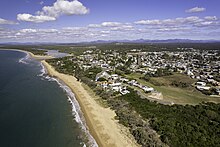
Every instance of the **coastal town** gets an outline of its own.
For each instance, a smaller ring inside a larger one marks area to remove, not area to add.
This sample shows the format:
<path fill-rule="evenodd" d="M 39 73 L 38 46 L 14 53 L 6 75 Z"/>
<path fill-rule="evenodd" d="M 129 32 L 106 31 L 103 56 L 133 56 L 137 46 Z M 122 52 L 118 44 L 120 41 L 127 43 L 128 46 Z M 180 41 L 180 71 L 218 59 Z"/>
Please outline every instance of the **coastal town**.
<path fill-rule="evenodd" d="M 111 0 L 107 1 L 93 0 L 0 0 L 0 125 L 0 147 L 220 147 L 220 8 L 220 0 L 184 0 L 180 1 L 174 0 Z"/>
<path fill-rule="evenodd" d="M 116 145 L 121 146 L 143 146 L 147 145 L 154 146 L 177 146 L 181 144 L 187 144 L 186 146 L 197 144 L 199 146 L 204 143 L 207 146 L 215 144 L 207 139 L 218 143 L 219 139 L 214 137 L 218 131 L 215 131 L 219 123 L 218 111 L 219 109 L 219 82 L 220 62 L 219 50 L 215 49 L 206 49 L 189 47 L 173 48 L 172 49 L 155 45 L 138 44 L 134 45 L 113 44 L 101 45 L 97 44 L 97 46 L 93 45 L 81 46 L 52 46 L 56 51 L 50 49 L 46 46 L 40 48 L 37 46 L 27 46 L 24 51 L 36 60 L 40 61 L 42 65 L 47 71 L 45 74 L 66 84 L 66 86 L 70 87 L 81 108 L 89 129 L 95 137 L 97 144 L 101 146 L 104 144 L 108 146 Z M 56 53 L 51 57 L 50 52 Z M 16 51 L 24 47 L 20 46 Z M 73 101 L 74 97 L 68 100 Z M 58 56 L 62 51 L 62 56 Z"/>
<path fill-rule="evenodd" d="M 190 48 L 179 48 L 175 51 L 169 51 L 149 52 L 143 51 L 140 49 L 131 49 L 126 52 L 122 52 L 115 50 L 101 50 L 95 47 L 95 48 L 84 51 L 81 55 L 77 56 L 72 56 L 67 59 L 79 68 L 84 71 L 88 71 L 92 81 L 94 82 L 104 90 L 110 90 L 121 93 L 123 95 L 129 93 L 128 87 L 134 87 L 141 90 L 146 93 L 151 93 L 148 97 L 159 99 L 163 98 L 161 92 L 156 90 L 148 85 L 143 85 L 136 80 L 128 77 L 127 75 L 133 73 L 139 73 L 145 77 L 155 77 L 168 76 L 174 73 L 178 73 L 186 75 L 195 81 L 192 86 L 206 95 L 220 95 L 220 57 L 218 51 L 214 50 L 201 50 Z M 58 66 L 65 67 L 65 62 L 62 60 L 58 60 L 56 63 Z M 100 72 L 97 73 L 97 71 L 93 72 L 92 69 L 96 69 Z"/>
<path fill-rule="evenodd" d="M 201 130 L 206 131 L 211 129 L 205 124 L 209 123 L 210 117 L 214 122 L 217 118 L 216 111 L 218 108 L 220 89 L 220 57 L 219 50 L 205 49 L 188 47 L 171 49 L 161 48 L 157 49 L 143 48 L 135 48 L 131 45 L 116 44 L 114 45 L 106 45 L 102 48 L 99 46 L 85 46 L 83 51 L 73 53 L 65 57 L 46 60 L 56 71 L 75 77 L 78 82 L 83 84 L 83 87 L 92 93 L 92 97 L 99 103 L 111 109 L 116 113 L 115 120 L 129 129 L 130 134 L 132 134 L 137 143 L 143 146 L 147 144 L 154 146 L 161 146 L 172 145 L 177 146 L 183 139 L 185 144 L 201 144 L 202 141 L 206 145 L 210 144 L 203 140 L 198 141 L 197 136 L 200 131 L 196 131 L 196 135 L 190 135 L 193 141 L 185 139 L 186 135 L 184 132 L 192 132 L 191 126 L 197 127 Z M 209 135 L 205 134 L 200 134 L 200 138 L 207 138 L 211 139 Z M 207 123 L 201 122 L 201 117 L 204 117 Z M 78 48 L 69 47 L 71 51 Z M 203 111 L 205 113 L 196 113 Z M 212 127 L 216 126 L 218 122 Z M 195 126 L 194 122 L 197 122 Z"/>

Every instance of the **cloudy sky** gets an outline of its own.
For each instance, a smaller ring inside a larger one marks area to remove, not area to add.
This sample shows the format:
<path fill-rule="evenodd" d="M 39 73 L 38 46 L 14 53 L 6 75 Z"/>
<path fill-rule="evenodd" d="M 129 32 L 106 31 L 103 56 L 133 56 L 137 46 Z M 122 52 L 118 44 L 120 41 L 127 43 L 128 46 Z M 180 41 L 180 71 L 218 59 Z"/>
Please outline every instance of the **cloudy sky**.
<path fill-rule="evenodd" d="M 0 42 L 76 42 L 100 40 L 120 40 L 127 39 L 131 40 L 140 39 L 184 39 L 207 40 L 211 39 L 220 40 L 220 0 L 0 0 Z"/>

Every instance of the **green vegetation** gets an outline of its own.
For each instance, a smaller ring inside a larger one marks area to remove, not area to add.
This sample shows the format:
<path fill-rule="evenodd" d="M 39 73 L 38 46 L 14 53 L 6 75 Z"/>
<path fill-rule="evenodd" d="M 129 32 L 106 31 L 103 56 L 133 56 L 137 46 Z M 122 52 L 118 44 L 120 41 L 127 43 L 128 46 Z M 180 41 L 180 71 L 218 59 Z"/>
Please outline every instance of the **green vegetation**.
<path fill-rule="evenodd" d="M 149 82 L 157 86 L 170 86 L 178 87 L 182 88 L 191 87 L 191 86 L 195 81 L 196 83 L 196 80 L 189 77 L 185 75 L 177 73 L 174 73 L 173 75 L 161 77 L 156 77 L 156 78 L 154 77 L 150 78 Z M 157 84 L 158 82 L 158 85 Z"/>
<path fill-rule="evenodd" d="M 203 103 L 203 101 L 211 101 L 220 102 L 220 99 L 213 97 L 206 96 L 197 90 L 192 86 L 196 81 L 183 74 L 175 73 L 170 73 L 169 68 L 165 69 L 160 69 L 153 75 L 144 75 L 137 73 L 130 73 L 128 66 L 133 62 L 131 58 L 126 61 L 122 55 L 120 59 L 112 61 L 111 64 L 114 65 L 117 63 L 122 63 L 126 66 L 118 66 L 114 72 L 120 75 L 126 76 L 129 79 L 134 79 L 143 85 L 146 85 L 155 89 L 163 94 L 164 100 L 159 101 L 171 102 L 178 103 L 174 105 L 165 105 L 145 99 L 141 99 L 141 93 L 129 88 L 130 93 L 125 95 L 121 95 L 117 92 L 114 92 L 110 90 L 105 90 L 100 86 L 96 85 L 94 81 L 96 74 L 100 72 L 102 68 L 83 66 L 80 64 L 84 61 L 84 65 L 90 65 L 87 61 L 73 56 L 60 59 L 51 59 L 47 61 L 52 65 L 60 72 L 73 75 L 79 80 L 86 84 L 86 88 L 92 90 L 95 100 L 98 96 L 101 102 L 115 111 L 117 115 L 115 118 L 119 120 L 120 123 L 129 128 L 131 133 L 140 145 L 145 146 L 207 146 L 218 146 L 220 143 L 220 123 L 220 104 L 208 103 Z M 95 51 L 87 45 L 70 47 L 65 51 L 75 52 L 74 55 L 80 55 L 86 50 L 92 50 L 98 54 L 97 60 L 104 59 L 104 54 L 102 54 L 101 50 L 109 50 L 104 53 L 113 55 L 113 51 L 116 50 L 123 54 L 127 49 L 137 49 L 133 51 L 138 53 L 138 49 L 143 49 L 143 51 L 148 51 L 156 49 L 160 50 L 159 45 L 135 44 L 126 44 L 122 45 L 110 44 L 98 44 Z M 177 50 L 179 49 L 174 49 L 172 44 L 166 44 L 164 50 Z M 162 57 L 165 59 L 173 57 L 166 54 Z M 105 79 L 101 77 L 100 81 L 105 81 Z M 185 104 L 183 105 L 176 105 L 178 104 Z"/>
<path fill-rule="evenodd" d="M 102 77 L 97 80 L 99 81 L 108 81 L 104 78 Z"/>
<path fill-rule="evenodd" d="M 163 94 L 163 101 L 167 102 L 173 102 L 177 104 L 198 104 L 204 101 L 219 102 L 220 102 L 220 99 L 215 97 L 211 97 L 203 94 L 195 88 L 196 87 L 191 86 L 195 81 L 195 80 L 190 78 L 187 76 L 182 74 L 174 73 L 173 75 L 160 77 L 144 77 L 149 79 L 146 80 L 142 78 L 145 78 L 141 75 L 143 74 L 135 73 L 134 73 L 125 76 L 128 78 L 137 80 L 138 82 L 144 85 L 148 85 L 148 86 L 152 87 Z M 176 83 L 175 81 L 179 81 L 177 82 L 177 86 L 175 85 Z"/>
<path fill-rule="evenodd" d="M 108 97 L 106 97 L 107 102 L 110 107 L 115 111 L 117 115 L 116 119 L 118 119 L 120 123 L 129 128 L 130 132 L 134 137 L 139 144 L 143 146 L 158 146 L 163 147 L 167 146 L 166 144 L 162 142 L 156 132 L 151 128 L 149 123 L 148 120 L 143 120 L 143 118 L 136 112 L 134 108 L 125 98 L 126 97 L 132 97 L 137 93 L 132 90 L 132 89 L 128 89 L 132 92 L 131 93 L 124 96 Z M 137 95 L 139 97 L 133 97 L 139 99 L 141 98 Z"/>
<path fill-rule="evenodd" d="M 148 76 L 153 77 L 159 77 L 172 75 L 172 71 L 171 73 L 168 69 L 164 69 L 161 68 L 157 69 L 157 71 L 153 74 L 147 74 Z"/>
<path fill-rule="evenodd" d="M 97 67 L 92 67 L 90 68 L 85 71 L 85 75 L 86 77 L 92 79 L 90 80 L 94 80 L 97 74 L 101 72 L 103 70 L 101 68 Z"/>
<path fill-rule="evenodd" d="M 28 49 L 24 49 L 22 50 L 28 51 L 34 54 L 35 55 L 47 55 L 46 52 L 47 51 L 42 50 Z"/>
<path fill-rule="evenodd" d="M 95 73 L 99 73 L 101 69 L 97 68 L 90 68 L 85 71 L 84 71 L 77 66 L 70 66 L 70 61 L 68 57 L 66 57 L 61 60 L 59 59 L 51 59 L 47 60 L 51 65 L 55 67 L 56 70 L 62 73 L 64 73 L 72 75 L 74 74 L 77 78 L 87 85 L 88 85 L 87 89 L 88 91 L 88 87 L 92 89 L 92 91 L 98 96 L 102 98 L 101 103 L 106 105 L 114 109 L 117 115 L 116 119 L 119 119 L 119 122 L 126 126 L 130 128 L 131 133 L 133 134 L 136 139 L 138 143 L 144 146 L 146 145 L 155 146 L 165 146 L 165 144 L 161 142 L 161 141 L 155 131 L 152 130 L 149 126 L 148 122 L 142 120 L 141 116 L 140 116 L 129 106 L 127 102 L 119 98 L 118 97 L 118 93 L 115 93 L 111 91 L 106 91 L 101 88 L 101 87 L 95 85 L 94 78 Z M 58 62 L 60 60 L 59 64 L 57 64 Z M 63 64 L 65 63 L 66 65 Z"/>
<path fill-rule="evenodd" d="M 122 75 L 129 74 L 132 72 L 129 70 L 130 69 L 124 66 L 118 66 L 116 69 L 116 74 Z"/>
<path fill-rule="evenodd" d="M 119 97 L 120 100 L 126 100 L 132 108 L 134 108 L 146 121 L 149 120 L 150 126 L 159 133 L 160 137 L 162 141 L 170 146 L 215 146 L 220 144 L 220 127 L 218 127 L 220 124 L 220 105 L 212 103 L 202 103 L 196 106 L 188 105 L 184 106 L 180 105 L 175 105 L 171 106 L 159 104 L 155 102 L 151 102 L 145 99 L 141 99 L 136 92 L 132 91 L 131 93 L 123 96 Z M 124 125 L 125 120 L 121 120 Z"/>
<path fill-rule="evenodd" d="M 90 47 L 88 46 L 78 45 L 72 44 L 74 45 L 69 44 L 71 45 L 66 44 L 62 45 L 63 44 L 59 45 L 44 45 L 40 47 L 48 50 L 59 50 L 60 52 L 72 54 L 76 55 L 80 55 L 85 51 L 90 49 Z"/>
<path fill-rule="evenodd" d="M 220 82 L 220 75 L 215 75 L 214 78 L 216 81 Z"/>
<path fill-rule="evenodd" d="M 167 146 L 165 145 L 174 146 L 213 146 L 219 143 L 219 133 L 220 131 L 218 126 L 220 122 L 220 105 L 212 103 L 202 103 L 196 106 L 188 105 L 184 106 L 180 105 L 171 105 L 173 106 L 159 104 L 155 102 L 152 102 L 146 99 L 141 99 L 138 93 L 129 88 L 130 94 L 122 96 L 112 92 L 103 90 L 101 87 L 96 86 L 93 80 L 95 73 L 101 72 L 99 68 L 90 68 L 84 71 L 76 65 L 71 65 L 71 61 L 67 57 L 63 59 L 61 63 L 57 64 L 60 59 L 51 59 L 47 61 L 54 66 L 60 72 L 71 74 L 73 74 L 80 80 L 91 88 L 96 94 L 102 98 L 104 103 L 110 107 L 115 111 L 117 115 L 116 119 L 118 119 L 120 123 L 128 127 L 132 135 L 134 136 L 138 143 L 144 146 L 148 145 L 151 146 Z M 157 86 L 166 91 L 168 90 L 165 88 L 172 88 L 175 86 L 178 90 L 178 92 L 172 89 L 172 93 L 180 94 L 180 99 L 183 93 L 187 91 L 189 87 L 183 88 L 179 88 L 172 84 L 179 78 L 185 79 L 185 82 L 189 84 L 194 82 L 180 74 L 175 74 L 168 76 L 153 78 L 163 83 L 167 86 Z M 145 83 L 153 84 L 142 79 L 140 79 L 141 75 L 137 74 L 134 74 L 129 76 L 131 77 Z M 159 137 L 157 133 L 160 135 Z"/>
<path fill-rule="evenodd" d="M 69 61 L 69 57 L 65 57 L 61 59 L 63 60 L 62 61 L 61 63 L 60 59 L 51 59 L 46 61 L 48 62 L 53 66 L 54 66 L 57 71 L 63 73 L 71 75 L 73 75 L 74 71 L 78 69 L 78 65 L 74 63 L 70 60 Z"/>
<path fill-rule="evenodd" d="M 1 44 L 0 48 L 17 49 L 26 50 L 33 50 L 30 52 L 40 55 L 44 55 L 44 51 L 42 52 L 34 52 L 38 49 L 54 50 L 58 50 L 61 52 L 68 53 L 76 55 L 81 55 L 84 51 L 88 50 L 99 49 L 103 51 L 109 50 L 114 51 L 118 51 L 121 53 L 125 53 L 129 50 L 135 49 L 138 50 L 146 51 L 150 52 L 169 51 L 184 51 L 176 48 L 191 48 L 205 50 L 218 50 L 220 47 L 220 43 L 128 43 L 116 44 L 116 42 L 112 43 L 80 43 L 60 44 L 48 44 L 28 45 L 9 45 Z M 172 57 L 164 56 L 166 58 L 170 58 Z"/>

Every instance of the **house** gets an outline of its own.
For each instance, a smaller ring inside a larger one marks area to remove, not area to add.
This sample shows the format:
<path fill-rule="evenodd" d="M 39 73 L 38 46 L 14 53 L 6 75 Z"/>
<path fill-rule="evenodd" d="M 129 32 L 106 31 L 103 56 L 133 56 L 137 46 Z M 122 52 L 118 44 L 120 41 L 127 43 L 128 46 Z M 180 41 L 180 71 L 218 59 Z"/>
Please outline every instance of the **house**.
<path fill-rule="evenodd" d="M 107 89 L 108 87 L 108 83 L 107 82 L 103 82 L 101 85 L 103 89 Z"/>
<path fill-rule="evenodd" d="M 150 92 L 154 91 L 154 88 L 148 87 L 147 86 L 143 86 L 142 89 L 143 90 L 146 92 Z"/>
<path fill-rule="evenodd" d="M 128 82 L 130 80 L 125 78 L 120 78 L 120 81 L 123 82 Z"/>
<path fill-rule="evenodd" d="M 82 66 L 84 70 L 86 70 L 92 67 L 90 66 L 92 65 L 84 65 Z"/>
<path fill-rule="evenodd" d="M 109 68 L 109 65 L 107 64 L 101 64 L 101 68 Z"/>
<path fill-rule="evenodd" d="M 206 83 L 204 82 L 196 82 L 196 85 L 199 86 L 206 86 Z"/>
<path fill-rule="evenodd" d="M 205 86 L 196 86 L 197 89 L 203 91 L 204 90 L 208 90 L 206 91 L 210 90 L 211 87 Z"/>
<path fill-rule="evenodd" d="M 111 76 L 112 80 L 116 80 L 120 77 L 116 74 L 112 74 Z"/>
<path fill-rule="evenodd" d="M 134 80 L 132 80 L 127 83 L 132 86 L 138 82 Z"/>
<path fill-rule="evenodd" d="M 191 70 L 187 70 L 187 75 L 190 76 L 194 76 L 194 74 Z"/>
<path fill-rule="evenodd" d="M 99 73 L 96 75 L 96 77 L 95 81 L 97 81 L 101 78 L 109 79 L 111 76 L 105 71 L 103 71 Z"/>
<path fill-rule="evenodd" d="M 124 95 L 130 93 L 130 91 L 125 88 L 127 87 L 123 87 L 120 91 L 121 94 Z"/>
<path fill-rule="evenodd" d="M 121 83 L 113 83 L 111 84 L 110 85 L 111 89 L 114 91 L 119 92 L 122 88 Z"/>

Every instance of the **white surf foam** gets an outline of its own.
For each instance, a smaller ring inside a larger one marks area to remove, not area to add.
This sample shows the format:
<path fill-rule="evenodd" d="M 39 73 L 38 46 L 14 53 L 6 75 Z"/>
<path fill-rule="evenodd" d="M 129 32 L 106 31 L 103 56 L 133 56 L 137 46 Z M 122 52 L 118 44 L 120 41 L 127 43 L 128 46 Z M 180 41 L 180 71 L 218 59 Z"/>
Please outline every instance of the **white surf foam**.
<path fill-rule="evenodd" d="M 67 86 L 62 82 L 56 79 L 55 80 L 60 86 L 67 94 L 68 96 L 68 100 L 72 106 L 72 113 L 75 118 L 74 118 L 77 123 L 80 124 L 81 128 L 84 132 L 85 134 L 86 132 L 87 137 L 89 140 L 88 144 L 93 147 L 98 147 L 98 146 L 95 140 L 89 132 L 89 130 L 87 128 L 86 121 L 85 123 L 85 118 L 84 118 L 79 105 L 78 101 L 76 99 L 74 94 L 68 86 Z"/>
<path fill-rule="evenodd" d="M 41 62 L 40 64 L 41 68 L 40 72 L 42 72 L 37 76 L 44 76 L 45 75 L 47 74 L 47 72 L 45 68 Z M 45 76 L 46 79 L 49 79 L 50 77 L 49 76 L 46 78 L 46 76 Z"/>
<path fill-rule="evenodd" d="M 19 62 L 19 63 L 28 64 L 28 59 L 29 61 L 30 56 L 27 52 L 26 55 L 26 56 L 20 59 Z"/>
<path fill-rule="evenodd" d="M 47 72 L 45 68 L 41 62 L 42 69 L 41 70 L 41 74 L 37 75 L 43 77 L 43 79 L 50 81 L 56 81 L 59 85 L 66 93 L 69 101 L 72 107 L 72 113 L 76 122 L 79 124 L 82 130 L 86 135 L 86 137 L 88 140 L 88 142 L 89 146 L 94 147 L 98 147 L 98 145 L 95 140 L 89 132 L 88 127 L 87 127 L 85 119 L 83 115 L 79 104 L 75 97 L 75 96 L 71 89 L 63 82 L 55 78 L 51 77 L 47 75 Z M 86 146 L 85 143 L 84 146 Z"/>

